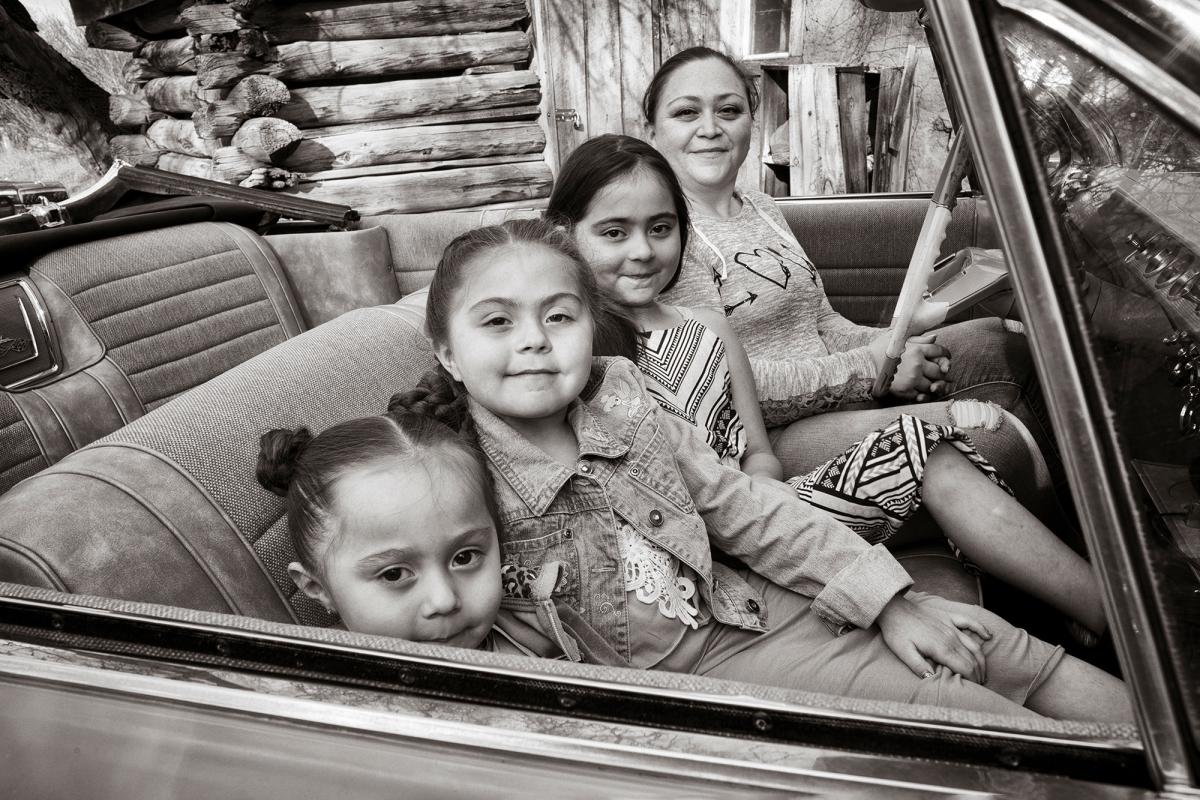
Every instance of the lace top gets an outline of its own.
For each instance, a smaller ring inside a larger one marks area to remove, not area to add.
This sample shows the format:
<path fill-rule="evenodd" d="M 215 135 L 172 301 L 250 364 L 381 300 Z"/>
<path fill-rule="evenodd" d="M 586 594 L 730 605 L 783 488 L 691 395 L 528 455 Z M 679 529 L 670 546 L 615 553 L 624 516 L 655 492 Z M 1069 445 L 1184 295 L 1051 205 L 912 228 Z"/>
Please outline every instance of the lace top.
<path fill-rule="evenodd" d="M 627 606 L 629 618 L 631 665 L 640 668 L 651 668 L 679 647 L 687 635 L 707 622 L 708 615 L 701 612 L 696 580 L 688 574 L 689 570 L 669 553 L 640 534 L 618 516 L 617 530 L 625 584 L 629 600 Z"/>

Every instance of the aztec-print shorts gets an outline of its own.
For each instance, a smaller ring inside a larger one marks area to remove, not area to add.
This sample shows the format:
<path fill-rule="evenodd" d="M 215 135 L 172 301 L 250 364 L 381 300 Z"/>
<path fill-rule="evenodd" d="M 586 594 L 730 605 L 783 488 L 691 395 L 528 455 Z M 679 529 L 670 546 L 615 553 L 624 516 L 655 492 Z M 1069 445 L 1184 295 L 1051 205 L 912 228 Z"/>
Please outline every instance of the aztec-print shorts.
<path fill-rule="evenodd" d="M 810 472 L 787 481 L 806 502 L 829 513 L 871 544 L 885 543 L 921 506 L 924 473 L 928 459 L 936 447 L 943 442 L 951 444 L 994 483 L 1012 493 L 991 464 L 977 452 L 967 436 L 958 428 L 933 424 L 910 415 L 901 415 L 896 421 L 853 444 L 846 451 Z M 961 552 L 950 542 L 955 554 L 962 560 Z"/>

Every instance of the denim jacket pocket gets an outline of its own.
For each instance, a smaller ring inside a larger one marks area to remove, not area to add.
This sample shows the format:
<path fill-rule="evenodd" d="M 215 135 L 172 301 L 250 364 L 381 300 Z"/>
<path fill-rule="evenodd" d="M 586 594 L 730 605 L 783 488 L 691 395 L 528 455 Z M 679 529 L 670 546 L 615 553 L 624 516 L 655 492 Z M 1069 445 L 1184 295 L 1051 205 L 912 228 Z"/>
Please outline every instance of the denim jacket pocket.
<path fill-rule="evenodd" d="M 559 574 L 553 595 L 576 599 L 579 594 L 580 557 L 573 530 L 569 527 L 556 528 L 547 533 L 541 533 L 546 518 L 510 526 L 501 544 L 502 556 L 501 574 L 505 597 L 532 599 L 536 596 L 535 586 L 545 564 L 558 561 Z"/>
<path fill-rule="evenodd" d="M 660 427 L 651 417 L 641 424 L 652 427 L 653 433 L 637 443 L 645 445 L 630 453 L 625 468 L 630 479 L 671 503 L 681 511 L 690 513 L 695 510 L 695 505 L 688 491 L 673 457 L 674 448 Z"/>
<path fill-rule="evenodd" d="M 719 620 L 728 624 L 733 624 L 751 631 L 765 632 L 769 630 L 768 610 L 764 597 L 753 588 L 747 581 L 744 574 L 718 562 L 714 562 L 711 589 L 713 614 Z"/>

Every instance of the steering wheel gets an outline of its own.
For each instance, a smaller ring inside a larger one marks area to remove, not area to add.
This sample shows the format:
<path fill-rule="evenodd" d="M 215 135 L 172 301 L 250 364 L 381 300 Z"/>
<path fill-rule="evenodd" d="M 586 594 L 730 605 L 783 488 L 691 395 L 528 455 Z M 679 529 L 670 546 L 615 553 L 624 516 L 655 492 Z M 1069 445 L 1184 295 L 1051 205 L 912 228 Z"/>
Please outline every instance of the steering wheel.
<path fill-rule="evenodd" d="M 947 158 L 943 166 L 917 240 L 892 319 L 884 364 L 878 372 L 873 389 L 874 397 L 882 397 L 889 389 L 904 351 L 913 314 L 928 289 L 931 278 L 969 160 L 969 152 L 964 133 L 960 127 L 952 137 Z"/>

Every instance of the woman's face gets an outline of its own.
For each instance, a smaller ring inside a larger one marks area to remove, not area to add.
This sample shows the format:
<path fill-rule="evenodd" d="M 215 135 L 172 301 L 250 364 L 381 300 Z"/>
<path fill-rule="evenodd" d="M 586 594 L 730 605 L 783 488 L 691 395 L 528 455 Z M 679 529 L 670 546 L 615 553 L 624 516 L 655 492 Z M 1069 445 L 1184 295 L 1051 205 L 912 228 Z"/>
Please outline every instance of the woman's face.
<path fill-rule="evenodd" d="M 686 64 L 675 71 L 665 83 L 652 122 L 652 142 L 672 165 L 686 193 L 716 189 L 733 190 L 737 174 L 749 151 L 752 121 L 749 101 L 742 80 L 729 65 L 718 59 L 712 58 Z"/>

